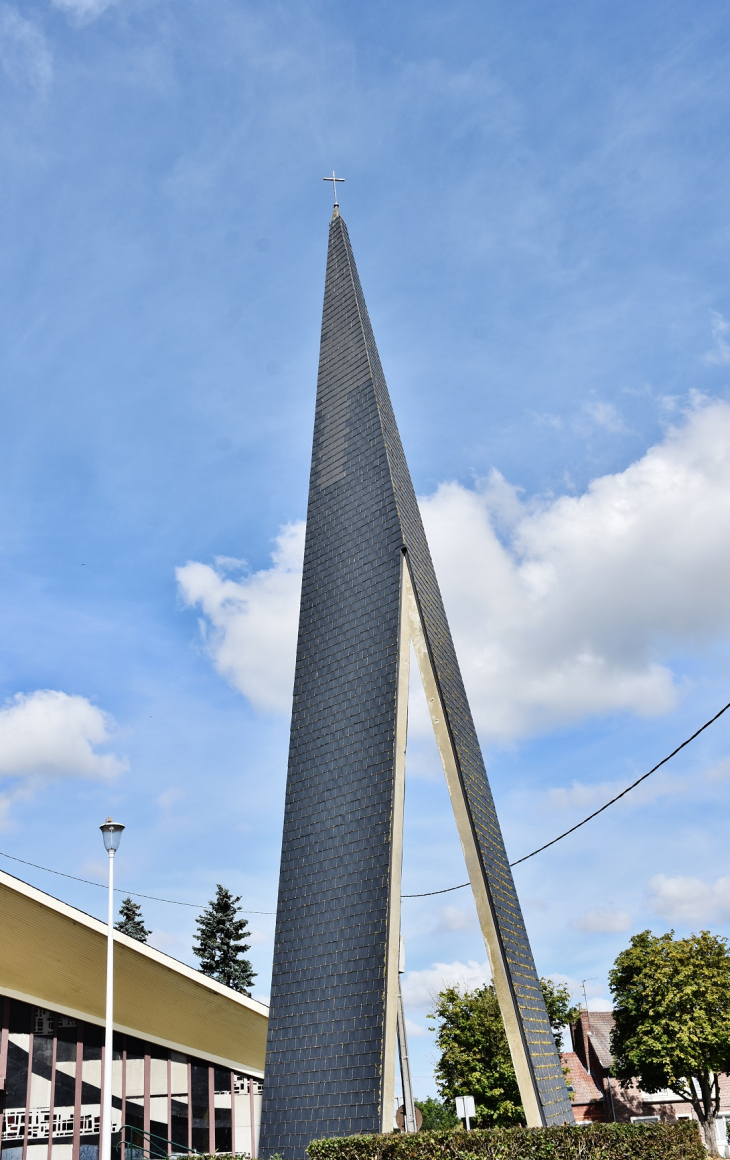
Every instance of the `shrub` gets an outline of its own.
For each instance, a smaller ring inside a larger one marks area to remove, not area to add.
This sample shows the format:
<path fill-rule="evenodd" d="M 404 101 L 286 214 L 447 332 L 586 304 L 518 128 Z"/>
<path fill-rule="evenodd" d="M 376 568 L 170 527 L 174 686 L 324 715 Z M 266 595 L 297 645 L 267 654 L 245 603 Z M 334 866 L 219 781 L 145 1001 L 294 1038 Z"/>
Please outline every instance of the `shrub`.
<path fill-rule="evenodd" d="M 470 1131 L 422 1131 L 416 1134 L 399 1133 L 331 1138 L 312 1141 L 307 1150 L 309 1160 L 706 1160 L 706 1152 L 695 1120 L 670 1123 L 642 1124 L 593 1124 L 579 1127 L 568 1125 L 538 1129 L 512 1127 Z"/>

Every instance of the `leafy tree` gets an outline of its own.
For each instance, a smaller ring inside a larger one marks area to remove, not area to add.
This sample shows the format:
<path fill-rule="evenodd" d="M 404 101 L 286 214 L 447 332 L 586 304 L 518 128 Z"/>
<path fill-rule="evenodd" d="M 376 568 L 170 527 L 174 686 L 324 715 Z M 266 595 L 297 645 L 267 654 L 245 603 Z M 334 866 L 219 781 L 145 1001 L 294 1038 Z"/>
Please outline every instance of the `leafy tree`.
<path fill-rule="evenodd" d="M 145 927 L 143 918 L 141 905 L 134 902 L 131 897 L 127 897 L 120 903 L 119 914 L 119 920 L 115 925 L 115 929 L 145 944 L 149 936 L 152 932 Z"/>
<path fill-rule="evenodd" d="M 198 928 L 198 944 L 193 946 L 193 952 L 201 961 L 200 969 L 202 973 L 250 997 L 250 988 L 256 975 L 249 960 L 243 957 L 250 944 L 245 941 L 249 934 L 247 920 L 236 917 L 241 909 L 238 905 L 241 896 L 233 896 L 230 891 L 219 884 L 215 898 L 196 921 Z"/>
<path fill-rule="evenodd" d="M 422 1125 L 422 1130 L 442 1130 L 457 1127 L 460 1122 L 453 1108 L 448 1104 L 431 1097 L 424 1100 L 414 1100 L 416 1106 L 420 1109 L 423 1118 Z"/>
<path fill-rule="evenodd" d="M 450 1109 L 457 1095 L 474 1095 L 476 1111 L 475 1122 L 479 1127 L 514 1125 L 524 1123 L 525 1116 L 494 986 L 490 984 L 472 991 L 461 991 L 455 987 L 446 988 L 438 996 L 433 1017 L 439 1021 L 437 1041 L 441 1054 L 436 1070 L 439 1092 Z M 578 1011 L 570 1006 L 570 996 L 566 986 L 541 978 L 544 999 L 559 1051 L 562 1047 L 561 1027 L 577 1019 Z"/>
<path fill-rule="evenodd" d="M 633 1077 L 648 1094 L 667 1088 L 691 1104 L 700 1122 L 710 1154 L 717 1155 L 715 1124 L 720 1102 L 719 1073 L 730 1072 L 730 949 L 726 940 L 706 932 L 675 940 L 673 931 L 655 938 L 649 930 L 633 936 L 627 949 L 619 954 L 608 979 L 614 999 L 615 1026 L 612 1035 L 615 1074 L 626 1088 Z"/>
<path fill-rule="evenodd" d="M 570 995 L 568 987 L 564 984 L 557 984 L 548 978 L 541 978 L 540 982 L 548 1016 L 553 1032 L 558 1052 L 562 1052 L 564 1047 L 563 1036 L 563 1028 L 576 1022 L 580 1013 L 579 1008 L 570 1005 Z"/>

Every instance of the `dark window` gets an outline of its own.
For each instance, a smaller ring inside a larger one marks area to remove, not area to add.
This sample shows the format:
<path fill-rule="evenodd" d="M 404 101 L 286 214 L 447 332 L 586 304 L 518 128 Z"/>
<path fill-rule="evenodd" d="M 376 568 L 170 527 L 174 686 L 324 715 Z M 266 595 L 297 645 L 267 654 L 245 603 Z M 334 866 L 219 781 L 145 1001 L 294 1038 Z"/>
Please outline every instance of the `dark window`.
<path fill-rule="evenodd" d="M 188 1133 L 188 1111 L 187 1104 L 174 1099 L 171 1101 L 172 1107 L 171 1142 L 175 1145 L 185 1149 L 187 1148 Z"/>
<path fill-rule="evenodd" d="M 168 1125 L 168 1064 L 169 1052 L 167 1048 L 154 1044 L 149 1044 L 150 1066 L 150 1133 L 162 1142 L 162 1154 L 166 1156 L 169 1150 L 165 1144 L 170 1137 Z"/>
<path fill-rule="evenodd" d="M 126 1036 L 126 1097 L 124 1121 L 128 1129 L 124 1137 L 133 1149 L 145 1148 L 145 1139 L 142 1134 L 144 1129 L 144 1064 L 145 1046 L 143 1042 L 131 1036 Z M 132 1152 L 132 1156 L 138 1153 Z"/>
<path fill-rule="evenodd" d="M 191 1068 L 192 1116 L 192 1147 L 195 1152 L 206 1153 L 210 1151 L 210 1140 L 209 1129 L 210 1123 L 209 1100 L 209 1066 L 193 1060 Z"/>
<path fill-rule="evenodd" d="M 28 1034 L 31 1029 L 31 1009 L 29 1005 L 11 998 L 10 1003 L 9 1034 L 17 1033 Z"/>
<path fill-rule="evenodd" d="M 28 1127 L 28 1141 L 36 1144 L 47 1143 L 49 1135 L 50 1089 L 52 1074 L 53 1032 L 53 1021 L 48 1012 L 37 1010 L 34 1020 L 35 1029 L 32 1056 L 31 1105 Z"/>
<path fill-rule="evenodd" d="M 83 1060 L 81 1094 L 82 1109 L 80 1127 L 80 1160 L 98 1160 L 99 1131 L 101 1086 L 101 1069 L 102 1047 L 104 1040 L 104 1029 L 94 1024 L 84 1023 L 82 1027 L 83 1037 Z"/>
<path fill-rule="evenodd" d="M 11 999 L 9 1017 L 9 1031 L 3 1130 L 4 1140 L 2 1146 L 4 1160 L 20 1160 L 25 1129 L 25 1112 L 28 1083 L 29 1062 L 28 1055 L 31 1020 L 31 1008 L 23 1003 Z"/>
<path fill-rule="evenodd" d="M 76 1028 L 68 1029 L 68 1033 L 73 1035 L 73 1043 L 61 1038 L 62 1033 L 67 1030 L 60 1028 L 58 1034 L 54 1097 L 54 1120 L 53 1131 L 54 1141 L 58 1143 L 70 1143 L 73 1137 L 74 1127 L 74 1118 L 76 1059 Z"/>
<path fill-rule="evenodd" d="M 170 1138 L 173 1144 L 182 1148 L 187 1149 L 188 1143 L 188 1108 L 186 1103 L 176 1099 L 172 1099 L 171 1103 L 172 1111 L 172 1116 L 171 1133 Z"/>
<path fill-rule="evenodd" d="M 173 1051 L 171 1055 L 170 1071 L 171 1075 L 171 1114 L 170 1139 L 177 1146 L 187 1150 L 188 1144 L 188 1063 L 186 1055 Z"/>
<path fill-rule="evenodd" d="M 104 1029 L 94 1024 L 84 1023 L 84 1036 L 83 1057 L 84 1061 L 101 1060 L 105 1034 Z"/>
<path fill-rule="evenodd" d="M 25 1108 L 27 1091 L 28 1067 L 28 1050 L 10 1041 L 8 1045 L 7 1073 L 6 1082 L 6 1110 L 13 1108 Z"/>
<path fill-rule="evenodd" d="M 215 1105 L 223 1104 L 223 1106 L 215 1106 L 215 1147 L 217 1152 L 230 1153 L 232 1149 L 231 1112 L 231 1070 L 215 1067 L 214 1072 Z"/>

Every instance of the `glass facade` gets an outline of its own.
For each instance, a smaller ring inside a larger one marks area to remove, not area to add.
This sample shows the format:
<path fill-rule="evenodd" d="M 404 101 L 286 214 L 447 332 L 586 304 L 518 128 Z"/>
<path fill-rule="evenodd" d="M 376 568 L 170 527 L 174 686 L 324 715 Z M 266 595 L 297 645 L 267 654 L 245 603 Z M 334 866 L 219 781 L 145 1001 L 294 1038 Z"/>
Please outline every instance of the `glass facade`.
<path fill-rule="evenodd" d="M 104 1031 L 98 1025 L 80 1021 L 0 995 L 0 1160 L 99 1160 L 100 1094 L 104 1052 Z M 255 1157 L 260 1119 L 262 1082 L 254 1077 L 123 1034 L 115 1033 L 112 1069 L 112 1120 L 115 1160 L 131 1160 L 130 1149 L 122 1141 L 122 1127 L 139 1129 L 134 1139 L 158 1155 L 188 1149 L 204 1152 L 233 1152 Z"/>

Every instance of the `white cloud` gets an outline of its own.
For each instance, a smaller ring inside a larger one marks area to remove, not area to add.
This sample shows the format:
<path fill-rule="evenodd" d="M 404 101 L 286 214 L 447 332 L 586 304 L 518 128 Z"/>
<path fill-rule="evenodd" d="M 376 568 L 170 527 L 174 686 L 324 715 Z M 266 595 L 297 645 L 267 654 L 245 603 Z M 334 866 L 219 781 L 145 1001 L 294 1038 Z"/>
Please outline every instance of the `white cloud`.
<path fill-rule="evenodd" d="M 15 7 L 3 3 L 0 7 L 0 63 L 8 76 L 17 83 L 28 83 L 41 95 L 46 92 L 51 82 L 53 73 L 52 56 L 41 28 L 34 21 L 24 18 Z"/>
<path fill-rule="evenodd" d="M 623 710 L 649 715 L 668 711 L 677 700 L 672 673 L 657 657 L 679 649 L 702 647 L 730 630 L 730 610 L 725 591 L 730 565 L 730 406 L 723 402 L 696 406 L 683 423 L 623 472 L 595 479 L 585 494 L 526 505 L 516 493 L 508 535 L 501 541 L 495 532 L 494 495 L 498 494 L 500 520 L 505 521 L 504 480 L 496 474 L 486 485 L 471 490 L 453 482 L 445 484 L 420 504 L 478 728 L 491 737 L 509 739 L 600 713 Z"/>
<path fill-rule="evenodd" d="M 440 910 L 435 931 L 450 932 L 465 930 L 471 928 L 474 923 L 474 914 L 467 913 L 453 906 L 444 906 Z"/>
<path fill-rule="evenodd" d="M 429 1033 L 427 1029 L 407 1018 L 406 1019 L 406 1033 L 409 1038 L 423 1038 L 428 1037 Z"/>
<path fill-rule="evenodd" d="M 620 932 L 628 930 L 631 925 L 631 917 L 628 911 L 617 909 L 606 909 L 595 908 L 587 910 L 569 923 L 576 930 L 588 933 L 612 932 Z"/>
<path fill-rule="evenodd" d="M 583 412 L 595 426 L 603 428 L 611 433 L 618 433 L 625 431 L 625 425 L 622 417 L 616 407 L 610 402 L 595 400 L 584 405 Z"/>
<path fill-rule="evenodd" d="M 496 471 L 487 482 L 473 488 L 446 482 L 420 505 L 477 726 L 484 736 L 504 741 L 578 721 L 591 715 L 622 711 L 655 716 L 674 707 L 678 694 L 672 671 L 662 658 L 711 645 L 730 631 L 730 606 L 726 598 L 726 578 L 730 571 L 730 404 L 695 400 L 690 413 L 640 459 L 621 472 L 597 478 L 582 495 L 529 502 Z M 281 530 L 273 567 L 234 581 L 222 560 L 215 568 L 193 561 L 177 571 L 185 603 L 201 607 L 209 650 L 218 670 L 260 709 L 289 712 L 293 671 L 303 536 L 302 523 Z M 614 788 L 576 785 L 567 794 L 593 800 Z M 410 725 L 414 734 L 430 726 L 416 696 Z M 680 786 L 659 781 L 645 793 L 676 792 Z"/>
<path fill-rule="evenodd" d="M 178 787 L 172 787 L 163 791 L 156 797 L 155 801 L 160 810 L 161 819 L 166 821 L 172 818 L 176 807 L 185 797 L 184 791 Z"/>
<path fill-rule="evenodd" d="M 472 929 L 477 923 L 476 911 L 472 909 L 463 910 L 455 906 L 434 906 L 419 913 L 419 917 L 411 916 L 409 920 L 409 929 L 413 934 L 424 935 L 439 935 Z"/>
<path fill-rule="evenodd" d="M 709 884 L 698 878 L 678 876 L 673 878 L 660 873 L 652 878 L 648 884 L 647 901 L 650 908 L 654 913 L 670 922 L 679 922 L 687 925 L 715 921 L 727 921 L 730 917 L 730 877 L 726 876 L 717 879 L 714 884 Z"/>
<path fill-rule="evenodd" d="M 556 787 L 548 791 L 547 800 L 552 807 L 561 811 L 576 809 L 583 811 L 602 805 L 620 793 L 640 774 L 633 770 L 620 780 L 588 784 L 574 780 L 569 787 Z M 696 798 L 700 778 L 703 783 L 719 780 L 719 775 L 709 771 L 703 777 L 694 770 L 689 776 L 676 776 L 666 773 L 659 773 L 637 787 L 626 801 L 632 807 L 644 806 L 661 797 L 676 797 L 689 794 Z"/>
<path fill-rule="evenodd" d="M 272 935 L 270 933 L 251 928 L 246 933 L 247 940 L 251 946 L 269 943 L 272 939 Z"/>
<path fill-rule="evenodd" d="M 724 758 L 716 764 L 708 769 L 705 776 L 709 782 L 724 782 L 730 775 L 730 758 Z"/>
<path fill-rule="evenodd" d="M 402 988 L 404 1004 L 413 1007 L 422 1007 L 431 1005 L 440 991 L 446 987 L 456 986 L 462 989 L 472 990 L 491 982 L 491 972 L 488 962 L 478 962 L 473 960 L 463 963 L 457 960 L 451 963 L 435 963 L 429 968 L 418 971 L 406 971 L 402 977 Z"/>
<path fill-rule="evenodd" d="M 100 747 L 107 747 L 111 739 L 113 719 L 83 697 L 52 690 L 40 690 L 30 694 L 17 694 L 0 709 L 0 777 L 13 782 L 12 789 L 0 796 L 0 825 L 6 816 L 10 804 L 15 800 L 29 796 L 44 778 L 79 777 L 108 781 L 127 769 L 127 762 L 110 753 L 100 752 Z"/>
<path fill-rule="evenodd" d="M 730 363 L 730 322 L 720 313 L 712 311 L 711 330 L 715 348 L 706 354 L 705 359 L 708 362 L 721 365 Z"/>
<path fill-rule="evenodd" d="M 52 0 L 52 5 L 70 15 L 76 24 L 86 24 L 91 22 L 119 0 Z"/>
<path fill-rule="evenodd" d="M 218 671 L 259 709 L 285 713 L 290 711 L 298 616 L 304 536 L 304 523 L 298 522 L 284 526 L 277 538 L 277 549 L 272 553 L 273 567 L 233 580 L 228 574 L 234 561 L 219 559 L 215 567 L 191 561 L 176 571 L 180 591 L 187 606 L 199 606 L 205 618 L 200 624 L 207 649 Z"/>
<path fill-rule="evenodd" d="M 107 746 L 111 738 L 112 718 L 83 697 L 52 690 L 40 690 L 30 694 L 17 694 L 0 709 L 0 777 L 20 777 L 32 775 L 57 776 L 77 776 L 99 779 L 112 778 L 127 768 L 127 764 L 112 754 L 97 752 L 98 746 Z"/>

